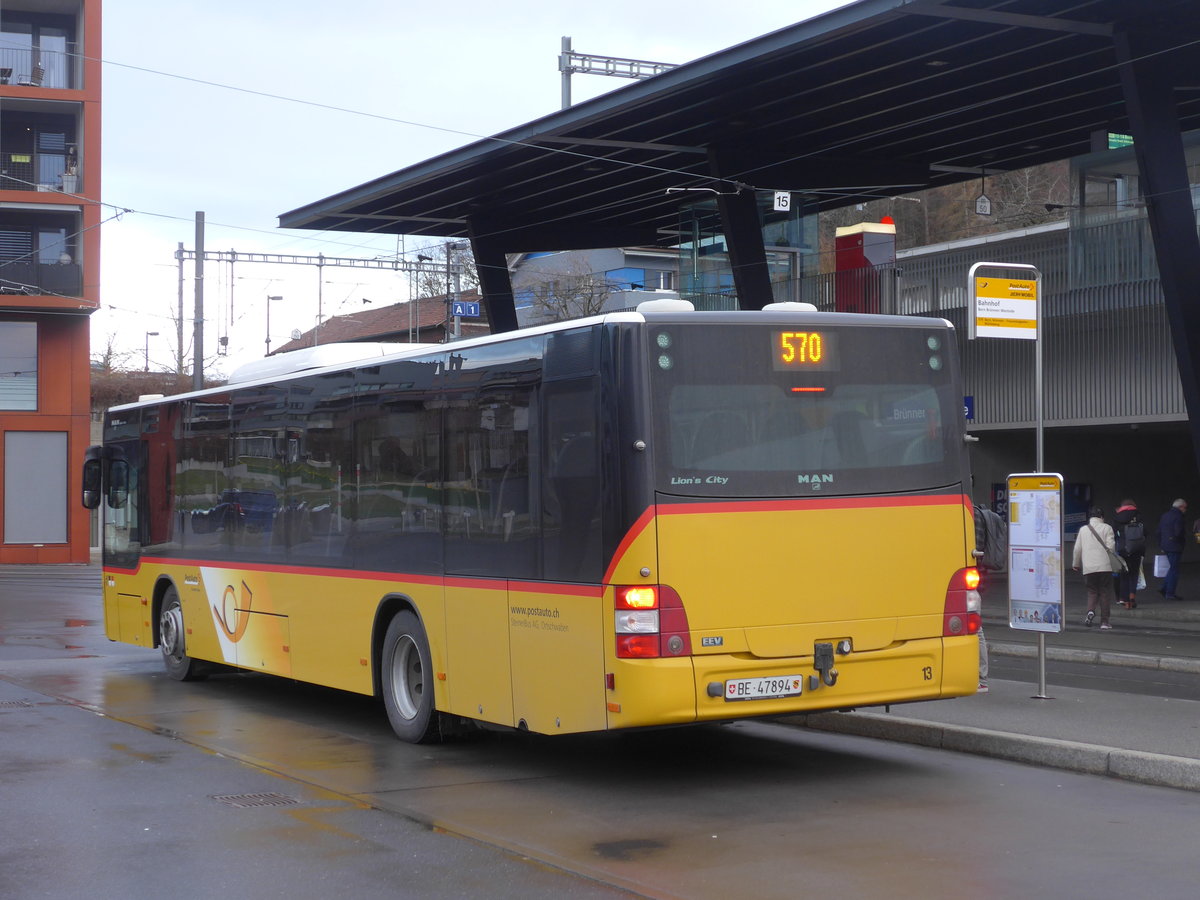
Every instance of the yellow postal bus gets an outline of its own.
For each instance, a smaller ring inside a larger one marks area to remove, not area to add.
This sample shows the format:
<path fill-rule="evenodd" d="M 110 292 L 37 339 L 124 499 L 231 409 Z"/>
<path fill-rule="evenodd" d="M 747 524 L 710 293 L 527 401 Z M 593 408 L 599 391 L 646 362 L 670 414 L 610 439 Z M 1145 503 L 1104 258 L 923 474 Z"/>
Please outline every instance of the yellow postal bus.
<path fill-rule="evenodd" d="M 650 301 L 638 310 L 446 345 L 351 348 L 362 359 L 330 363 L 331 348 L 267 359 L 228 386 L 116 407 L 107 414 L 103 446 L 88 450 L 83 503 L 103 507 L 104 612 L 110 639 L 159 648 L 169 675 L 186 681 L 232 666 L 381 697 L 398 737 L 424 742 L 463 720 L 552 734 L 723 720 L 963 696 L 977 689 L 979 609 L 955 337 L 945 320 L 823 313 L 793 303 L 760 311 L 697 312 L 681 301 Z"/>

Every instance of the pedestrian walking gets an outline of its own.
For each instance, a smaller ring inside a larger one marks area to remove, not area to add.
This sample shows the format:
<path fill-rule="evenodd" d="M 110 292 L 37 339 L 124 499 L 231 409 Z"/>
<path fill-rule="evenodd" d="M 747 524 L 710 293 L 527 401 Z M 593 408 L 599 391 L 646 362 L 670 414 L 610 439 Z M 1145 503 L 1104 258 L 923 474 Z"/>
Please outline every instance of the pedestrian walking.
<path fill-rule="evenodd" d="M 1178 593 L 1179 565 L 1186 535 L 1185 516 L 1188 506 L 1187 501 L 1181 498 L 1175 500 L 1171 508 L 1161 517 L 1157 532 L 1157 539 L 1160 552 L 1167 557 L 1168 570 L 1158 591 L 1168 600 L 1182 600 Z"/>
<path fill-rule="evenodd" d="M 1093 623 L 1099 605 L 1100 629 L 1111 630 L 1110 615 L 1111 603 L 1115 600 L 1113 572 L 1120 569 L 1120 558 L 1115 551 L 1115 537 L 1112 527 L 1105 522 L 1103 510 L 1099 507 L 1092 507 L 1087 525 L 1079 530 L 1074 547 L 1072 568 L 1083 573 L 1087 590 L 1088 606 L 1084 624 L 1090 627 Z"/>
<path fill-rule="evenodd" d="M 1131 499 L 1125 499 L 1115 512 L 1113 524 L 1116 535 L 1117 552 L 1125 561 L 1127 570 L 1117 573 L 1117 600 L 1128 609 L 1135 609 L 1137 605 L 1136 598 L 1146 545 L 1145 526 L 1141 519 L 1135 502 Z"/>

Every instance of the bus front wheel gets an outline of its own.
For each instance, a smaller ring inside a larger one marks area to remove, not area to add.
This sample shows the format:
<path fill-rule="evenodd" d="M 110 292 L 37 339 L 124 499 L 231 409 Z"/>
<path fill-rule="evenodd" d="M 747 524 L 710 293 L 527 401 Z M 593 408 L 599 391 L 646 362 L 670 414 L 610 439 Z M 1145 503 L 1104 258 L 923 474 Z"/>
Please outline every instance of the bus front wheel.
<path fill-rule="evenodd" d="M 173 586 L 168 588 L 163 598 L 159 622 L 159 642 L 166 673 L 174 680 L 183 681 L 202 680 L 208 674 L 203 671 L 200 663 L 186 655 L 184 623 L 181 604 L 177 589 Z"/>
<path fill-rule="evenodd" d="M 389 624 L 382 649 L 381 684 L 384 703 L 391 726 L 400 739 L 413 743 L 421 743 L 432 739 L 436 733 L 436 721 L 433 705 L 432 667 L 429 648 L 423 627 L 415 614 L 406 610 L 396 615 Z"/>

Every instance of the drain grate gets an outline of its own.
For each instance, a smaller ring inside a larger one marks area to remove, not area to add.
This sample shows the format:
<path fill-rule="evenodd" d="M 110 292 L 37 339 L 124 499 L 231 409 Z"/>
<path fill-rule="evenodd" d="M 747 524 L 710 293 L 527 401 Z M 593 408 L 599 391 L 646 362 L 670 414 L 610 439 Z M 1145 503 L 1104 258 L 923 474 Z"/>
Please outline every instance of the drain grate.
<path fill-rule="evenodd" d="M 227 795 L 210 795 L 211 799 L 238 808 L 274 807 L 296 805 L 300 803 L 298 799 L 277 793 L 268 792 L 266 793 L 254 793 Z"/>
<path fill-rule="evenodd" d="M 26 700 L 8 700 L 6 701 L 0 701 L 0 709 L 7 708 L 32 708 L 33 704 Z"/>

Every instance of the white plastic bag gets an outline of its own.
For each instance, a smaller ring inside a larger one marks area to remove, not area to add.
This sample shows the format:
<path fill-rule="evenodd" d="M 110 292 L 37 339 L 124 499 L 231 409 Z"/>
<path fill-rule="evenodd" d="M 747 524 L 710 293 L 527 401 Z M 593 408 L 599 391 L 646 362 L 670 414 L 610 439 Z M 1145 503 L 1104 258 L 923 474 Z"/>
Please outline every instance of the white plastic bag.
<path fill-rule="evenodd" d="M 1166 577 L 1169 568 L 1169 562 L 1166 554 L 1156 554 L 1154 560 L 1154 576 L 1160 578 Z"/>
<path fill-rule="evenodd" d="M 1139 564 L 1139 569 L 1138 573 L 1136 590 L 1144 590 L 1147 586 L 1143 565 Z"/>

